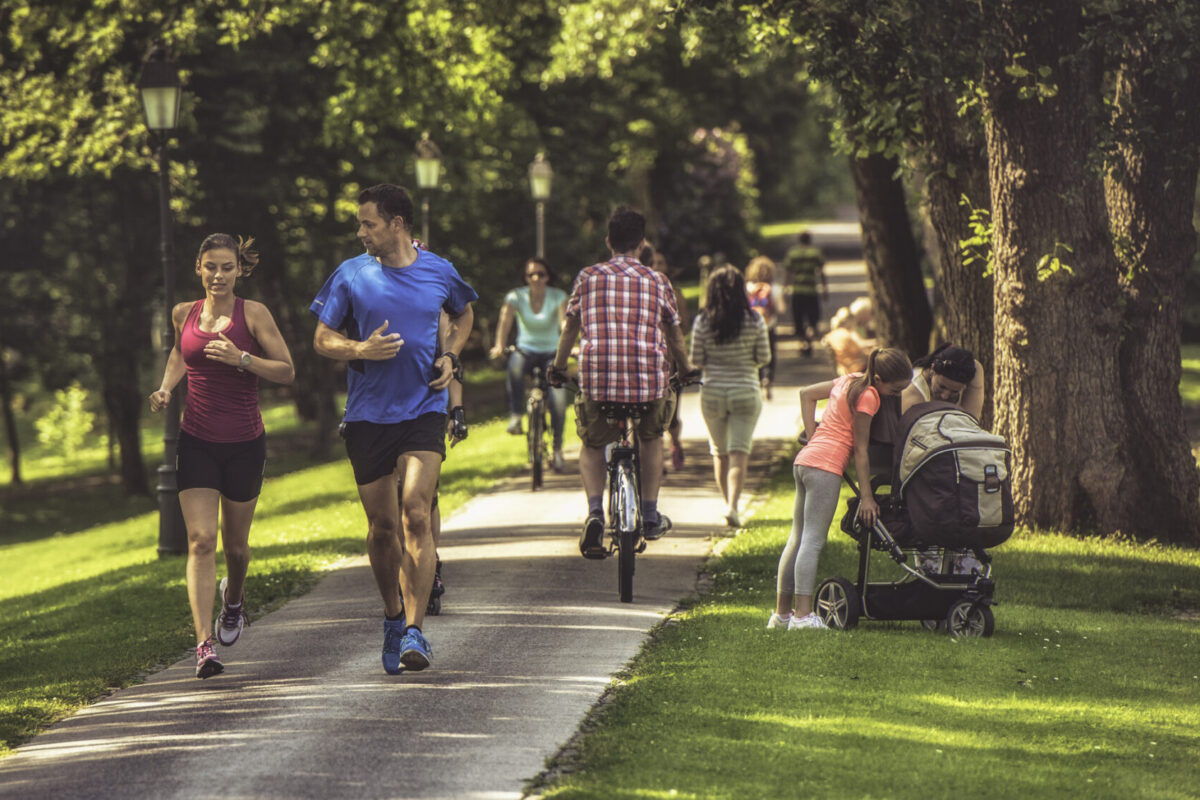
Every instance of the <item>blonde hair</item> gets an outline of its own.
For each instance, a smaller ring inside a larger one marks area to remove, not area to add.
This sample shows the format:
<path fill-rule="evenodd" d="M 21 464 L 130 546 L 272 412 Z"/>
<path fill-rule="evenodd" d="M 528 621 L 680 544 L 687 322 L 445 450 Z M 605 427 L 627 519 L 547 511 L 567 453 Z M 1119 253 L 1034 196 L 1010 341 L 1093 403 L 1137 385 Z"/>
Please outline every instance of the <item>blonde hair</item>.
<path fill-rule="evenodd" d="M 775 280 L 776 267 L 773 261 L 767 256 L 758 256 L 750 261 L 746 269 L 746 279 L 750 281 L 764 283 L 771 283 Z"/>
<path fill-rule="evenodd" d="M 866 388 L 873 385 L 876 377 L 886 384 L 912 378 L 912 365 L 907 355 L 901 350 L 894 348 L 875 348 L 868 357 L 866 371 L 859 377 L 853 380 L 847 393 L 847 401 L 852 412 L 856 407 L 857 401 Z"/>

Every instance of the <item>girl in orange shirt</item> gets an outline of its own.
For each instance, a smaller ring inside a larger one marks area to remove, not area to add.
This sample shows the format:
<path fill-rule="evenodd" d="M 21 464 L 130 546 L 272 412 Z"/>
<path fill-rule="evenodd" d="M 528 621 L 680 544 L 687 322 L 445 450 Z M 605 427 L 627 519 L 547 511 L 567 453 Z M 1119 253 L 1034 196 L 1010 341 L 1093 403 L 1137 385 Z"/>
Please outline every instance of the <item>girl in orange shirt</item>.
<path fill-rule="evenodd" d="M 797 456 L 794 463 L 796 490 L 792 530 L 779 562 L 777 577 L 777 608 L 768 621 L 768 628 L 805 629 L 827 627 L 811 610 L 818 560 L 839 501 L 841 476 L 853 453 L 860 484 L 866 484 L 858 510 L 858 518 L 866 525 L 872 525 L 878 517 L 878 507 L 869 490 L 868 442 L 872 419 L 880 405 L 880 396 L 898 396 L 911 381 L 912 369 L 909 359 L 901 350 L 875 349 L 869 356 L 865 373 L 855 373 L 832 380 L 804 387 L 801 391 L 802 414 L 808 443 Z M 816 409 L 818 400 L 829 399 L 820 427 L 816 425 Z"/>

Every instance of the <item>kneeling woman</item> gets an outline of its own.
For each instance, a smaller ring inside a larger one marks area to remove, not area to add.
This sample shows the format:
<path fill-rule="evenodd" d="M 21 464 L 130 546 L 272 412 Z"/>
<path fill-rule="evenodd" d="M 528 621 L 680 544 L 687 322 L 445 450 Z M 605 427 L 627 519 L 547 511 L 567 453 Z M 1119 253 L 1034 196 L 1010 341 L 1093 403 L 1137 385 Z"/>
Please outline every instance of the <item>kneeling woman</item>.
<path fill-rule="evenodd" d="M 188 533 L 186 578 L 196 637 L 196 676 L 203 679 L 222 672 L 223 665 L 214 648 L 213 633 L 222 646 L 232 646 L 239 638 L 245 618 L 243 589 L 250 556 L 248 536 L 263 477 L 266 455 L 264 430 L 258 400 L 258 378 L 289 385 L 295 377 L 290 353 L 269 310 L 261 303 L 234 296 L 237 279 L 250 275 L 259 257 L 249 249 L 253 239 L 244 242 L 220 233 L 208 236 L 201 245 L 195 267 L 206 296 L 176 305 L 171 313 L 176 335 L 159 390 L 149 395 L 151 411 L 156 412 L 170 404 L 172 393 L 186 373 L 188 388 L 177 453 L 179 501 Z M 228 577 L 221 580 L 222 610 L 215 621 L 211 619 L 215 590 L 215 552 L 219 519 Z"/>
<path fill-rule="evenodd" d="M 779 561 L 777 577 L 777 608 L 768 621 L 768 628 L 826 628 L 822 620 L 811 611 L 818 561 L 839 501 L 842 473 L 853 454 L 860 486 L 870 486 L 868 448 L 871 423 L 881 404 L 880 396 L 897 396 L 910 384 L 912 367 L 907 356 L 898 349 L 876 349 L 868 356 L 866 373 L 853 373 L 833 380 L 804 387 L 801 391 L 801 411 L 808 442 L 793 461 L 796 490 L 792 531 Z M 878 518 L 879 508 L 868 488 L 861 496 L 857 517 L 868 527 Z M 819 428 L 815 417 L 818 400 L 829 399 Z"/>

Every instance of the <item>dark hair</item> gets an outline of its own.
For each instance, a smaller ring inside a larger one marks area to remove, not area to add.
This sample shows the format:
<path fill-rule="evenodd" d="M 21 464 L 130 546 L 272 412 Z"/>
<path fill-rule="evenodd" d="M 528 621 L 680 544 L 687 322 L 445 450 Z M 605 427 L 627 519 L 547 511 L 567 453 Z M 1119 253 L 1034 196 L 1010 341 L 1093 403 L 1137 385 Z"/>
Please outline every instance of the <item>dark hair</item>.
<path fill-rule="evenodd" d="M 847 396 L 847 401 L 852 412 L 855 410 L 858 399 L 868 386 L 872 386 L 876 377 L 884 382 L 889 383 L 912 378 L 912 366 L 907 355 L 901 350 L 894 348 L 875 348 L 868 358 L 866 371 L 858 378 L 852 381 Z"/>
<path fill-rule="evenodd" d="M 206 252 L 217 249 L 228 249 L 233 251 L 236 256 L 240 276 L 244 277 L 249 276 L 260 260 L 257 252 L 251 249 L 254 243 L 254 237 L 244 238 L 240 236 L 235 240 L 231 235 L 223 233 L 216 233 L 208 235 L 202 242 L 197 255 L 198 263 Z"/>
<path fill-rule="evenodd" d="M 804 231 L 799 234 L 798 239 L 798 243 L 803 245 L 807 245 L 811 244 L 812 240 L 811 234 L 807 231 Z"/>
<path fill-rule="evenodd" d="M 548 265 L 546 261 L 540 257 L 535 256 L 526 259 L 522 272 L 522 276 L 524 279 L 529 264 L 536 264 L 544 269 L 547 275 L 546 284 L 549 285 L 554 281 L 555 275 Z"/>
<path fill-rule="evenodd" d="M 656 252 L 654 247 L 648 240 L 640 250 L 638 256 L 639 262 L 646 266 L 652 266 L 655 253 Z"/>
<path fill-rule="evenodd" d="M 408 191 L 402 187 L 391 184 L 379 184 L 363 190 L 358 196 L 358 204 L 362 205 L 369 202 L 374 203 L 379 214 L 387 223 L 396 217 L 400 217 L 406 229 L 411 232 L 414 215 L 414 206 Z"/>
<path fill-rule="evenodd" d="M 970 351 L 956 346 L 949 342 L 943 342 L 928 355 L 914 361 L 912 366 L 924 369 L 928 366 L 935 373 L 951 380 L 965 384 L 969 383 L 974 379 L 976 370 L 976 360 Z"/>
<path fill-rule="evenodd" d="M 701 312 L 708 326 L 713 331 L 716 344 L 723 344 L 733 341 L 739 336 L 746 321 L 754 316 L 747 297 L 743 276 L 737 268 L 731 265 L 727 265 L 712 272 L 707 281 L 705 309 Z"/>
<path fill-rule="evenodd" d="M 645 218 L 638 212 L 630 207 L 621 205 L 614 210 L 608 221 L 608 237 L 609 245 L 615 253 L 627 253 L 638 247 L 645 238 Z"/>

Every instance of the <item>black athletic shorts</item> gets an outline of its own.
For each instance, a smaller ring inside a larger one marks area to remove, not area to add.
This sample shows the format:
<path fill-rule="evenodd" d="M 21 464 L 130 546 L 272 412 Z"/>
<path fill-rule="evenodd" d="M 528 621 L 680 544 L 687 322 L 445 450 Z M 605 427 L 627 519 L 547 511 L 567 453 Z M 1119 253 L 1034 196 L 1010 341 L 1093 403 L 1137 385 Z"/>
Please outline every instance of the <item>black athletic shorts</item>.
<path fill-rule="evenodd" d="M 255 499 L 261 492 L 266 460 L 265 433 L 253 440 L 227 443 L 206 441 L 181 430 L 179 434 L 176 463 L 177 475 L 177 486 L 179 490 L 202 488 L 215 489 L 228 499 L 238 503 Z"/>
<path fill-rule="evenodd" d="M 445 443 L 446 413 L 429 412 L 414 419 L 392 424 L 382 424 L 363 421 L 345 422 L 342 427 L 342 433 L 357 485 L 366 485 L 393 473 L 400 455 L 405 452 L 418 451 L 436 452 L 445 459 Z"/>

